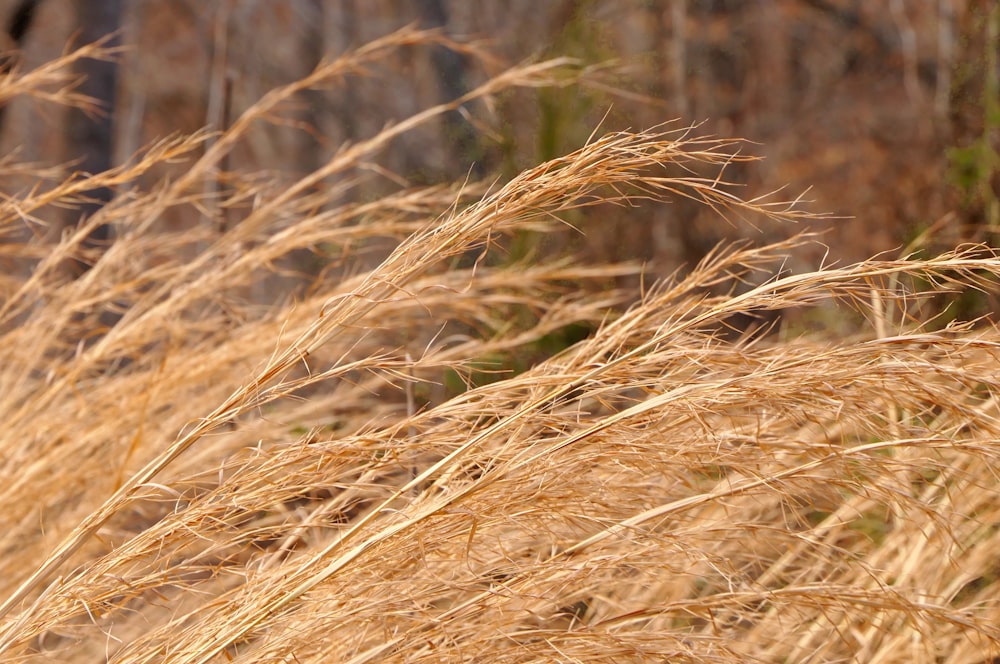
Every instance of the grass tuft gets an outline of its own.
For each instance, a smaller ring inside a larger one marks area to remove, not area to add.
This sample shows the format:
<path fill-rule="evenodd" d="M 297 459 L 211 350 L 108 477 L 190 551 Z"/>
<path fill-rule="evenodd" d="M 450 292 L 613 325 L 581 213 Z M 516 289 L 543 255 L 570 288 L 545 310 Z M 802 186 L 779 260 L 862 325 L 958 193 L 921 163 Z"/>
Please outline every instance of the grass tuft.
<path fill-rule="evenodd" d="M 407 29 L 322 64 L 308 78 L 268 94 L 222 133 L 170 137 L 109 173 L 60 175 L 59 168 L 4 166 L 37 182 L 0 200 L 0 255 L 8 267 L 0 297 L 0 653 L 2 661 L 238 662 L 643 661 L 980 662 L 999 655 L 997 454 L 1000 333 L 986 321 L 938 323 L 920 307 L 945 293 L 996 289 L 1000 258 L 989 246 L 966 246 L 928 258 L 884 259 L 791 274 L 782 265 L 809 234 L 765 247 L 721 246 L 686 273 L 634 292 L 606 287 L 640 271 L 636 264 L 581 265 L 571 260 L 519 263 L 494 258 L 506 239 L 522 231 L 555 232 L 567 211 L 604 205 L 639 206 L 687 196 L 738 222 L 758 216 L 806 221 L 795 201 L 740 198 L 725 180 L 726 164 L 745 159 L 738 141 L 698 138 L 691 129 L 614 132 L 500 183 L 396 189 L 372 200 L 354 194 L 365 182 L 399 182 L 372 165 L 394 138 L 467 103 L 511 88 L 566 84 L 573 63 L 554 61 L 513 67 L 456 101 L 434 107 L 336 152 L 310 175 L 220 173 L 225 158 L 261 122 L 279 122 L 297 92 L 334 85 L 400 49 L 447 43 L 438 34 Z M 790 338 L 733 328 L 740 322 L 818 306 L 865 316 L 871 325 L 852 336 Z M 68 73 L 76 57 L 110 56 L 96 45 L 0 82 L 0 102 L 25 93 L 85 108 Z M 77 206 L 98 186 L 117 189 L 115 200 L 68 233 L 43 232 L 58 209 Z M 323 255 L 324 269 L 303 271 L 300 258 L 306 249 Z M 114 243 L 98 247 L 87 239 L 103 224 L 113 228 Z M 161 222 L 168 210 L 197 220 L 182 231 Z M 147 185 L 150 174 L 177 163 L 184 167 Z"/>

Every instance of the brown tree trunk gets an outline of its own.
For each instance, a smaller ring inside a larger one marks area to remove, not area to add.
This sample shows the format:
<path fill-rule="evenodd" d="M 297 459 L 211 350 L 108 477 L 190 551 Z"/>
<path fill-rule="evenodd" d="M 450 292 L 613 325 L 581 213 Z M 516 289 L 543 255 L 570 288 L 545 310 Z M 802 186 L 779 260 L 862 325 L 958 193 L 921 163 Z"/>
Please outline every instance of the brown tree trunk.
<path fill-rule="evenodd" d="M 7 36 L 10 40 L 3 50 L 10 52 L 0 56 L 0 75 L 9 74 L 20 62 L 20 52 L 25 38 L 32 24 L 40 0 L 21 0 L 11 14 L 7 24 Z M 5 107 L 0 107 L 0 127 L 2 129 Z"/>
<path fill-rule="evenodd" d="M 443 101 L 450 101 L 459 97 L 468 91 L 467 71 L 468 63 L 463 55 L 449 48 L 438 46 L 433 49 L 431 56 Z M 459 159 L 471 163 L 471 174 L 478 179 L 486 174 L 483 150 L 473 128 L 457 109 L 444 115 L 446 137 L 457 147 Z M 443 0 L 419 0 L 415 3 L 423 28 L 437 28 L 447 31 L 449 20 L 448 11 Z"/>
<path fill-rule="evenodd" d="M 114 126 L 114 111 L 116 103 L 117 73 L 118 66 L 115 61 L 83 60 L 78 65 L 78 71 L 84 78 L 79 91 L 83 94 L 98 100 L 104 111 L 97 115 L 89 115 L 77 109 L 72 109 L 68 121 L 68 151 L 70 159 L 78 159 L 78 169 L 87 173 L 100 173 L 112 167 Z M 92 43 L 107 37 L 120 30 L 122 24 L 123 0 L 79 0 L 77 6 L 77 17 L 79 28 L 79 40 L 84 43 Z M 81 207 L 82 217 L 89 217 L 111 200 L 113 192 L 105 187 L 88 192 L 89 201 Z M 101 225 L 91 236 L 91 244 L 98 245 L 105 243 L 110 237 L 110 228 Z M 113 36 L 107 45 L 112 46 L 117 43 L 119 37 Z"/>

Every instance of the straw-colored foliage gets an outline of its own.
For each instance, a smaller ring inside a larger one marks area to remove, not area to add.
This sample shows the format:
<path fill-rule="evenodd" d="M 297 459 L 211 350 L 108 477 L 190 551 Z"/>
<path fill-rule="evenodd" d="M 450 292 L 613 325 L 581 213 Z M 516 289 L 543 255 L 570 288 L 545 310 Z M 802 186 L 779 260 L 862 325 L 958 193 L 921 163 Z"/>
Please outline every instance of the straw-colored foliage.
<path fill-rule="evenodd" d="M 566 61 L 514 67 L 454 103 L 429 110 L 335 153 L 321 169 L 296 181 L 285 174 L 218 174 L 219 164 L 260 122 L 277 122 L 297 91 L 334 85 L 396 50 L 440 40 L 433 34 L 405 30 L 322 65 L 308 79 L 269 94 L 223 133 L 169 138 L 113 172 L 63 177 L 38 169 L 38 183 L 2 200 L 3 258 L 11 264 L 0 294 L 0 639 L 1 661 L 227 662 L 656 661 L 685 662 L 983 662 L 1000 653 L 998 457 L 999 334 L 988 323 L 936 325 L 917 316 L 925 294 L 995 287 L 1000 258 L 982 246 L 923 260 L 879 260 L 791 275 L 782 261 L 808 236 L 770 247 L 723 247 L 675 278 L 631 292 L 608 286 L 635 282 L 636 265 L 583 266 L 566 259 L 512 264 L 498 249 L 510 233 L 557 229 L 568 210 L 610 204 L 651 206 L 691 196 L 741 224 L 744 217 L 807 218 L 790 203 L 741 200 L 724 181 L 725 165 L 740 157 L 738 143 L 693 138 L 687 131 L 613 132 L 502 183 L 399 190 L 373 199 L 351 194 L 395 137 L 459 105 L 516 87 L 567 83 Z M 869 321 L 851 338 L 739 332 L 733 323 L 813 307 Z M 71 56 L 38 72 L 15 72 L 0 85 L 0 95 L 34 94 L 72 105 Z M 119 196 L 71 234 L 46 232 L 45 221 L 98 186 L 115 186 Z M 277 279 L 305 250 L 321 252 L 329 267 Z M 189 211 L 191 229 L 171 231 L 158 222 L 169 208 Z M 100 248 L 86 238 L 100 224 L 113 226 L 115 242 Z M 142 175 L 169 162 L 182 167 L 150 187 Z M 568 330 L 588 332 L 561 350 L 550 342 Z M 390 237 L 394 249 L 354 260 L 366 246 L 384 247 Z M 237 223 L 211 223 L 222 211 Z"/>

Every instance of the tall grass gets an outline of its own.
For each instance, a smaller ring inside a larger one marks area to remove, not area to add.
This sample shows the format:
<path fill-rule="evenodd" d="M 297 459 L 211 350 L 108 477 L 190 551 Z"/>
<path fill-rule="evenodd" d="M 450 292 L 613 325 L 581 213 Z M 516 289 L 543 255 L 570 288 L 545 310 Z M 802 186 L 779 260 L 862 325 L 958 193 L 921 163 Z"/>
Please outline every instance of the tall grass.
<path fill-rule="evenodd" d="M 724 180 L 725 165 L 741 157 L 738 144 L 671 130 L 611 133 L 503 183 L 405 189 L 360 203 L 349 194 L 392 139 L 466 102 L 513 87 L 564 84 L 566 61 L 514 67 L 454 103 L 435 107 L 335 153 L 324 167 L 300 179 L 218 172 L 219 163 L 261 122 L 276 121 L 298 91 L 330 85 L 400 49 L 442 41 L 433 34 L 406 30 L 323 64 L 309 78 L 267 95 L 223 134 L 170 137 L 114 172 L 65 176 L 34 166 L 38 184 L 5 198 L 0 209 L 7 273 L 0 310 L 0 651 L 3 661 L 238 662 L 640 661 L 981 662 L 999 654 L 997 451 L 1000 336 L 992 325 L 921 320 L 921 301 L 940 293 L 995 288 L 1000 256 L 979 245 L 922 260 L 878 260 L 790 275 L 782 262 L 808 235 L 767 247 L 720 247 L 686 273 L 634 292 L 606 287 L 636 265 L 580 265 L 569 259 L 514 264 L 494 257 L 506 233 L 559 228 L 561 214 L 579 207 L 650 204 L 691 196 L 737 222 L 753 216 L 808 218 L 789 202 L 740 199 Z M 820 306 L 871 322 L 850 339 L 733 332 L 733 321 Z M 18 235 L 100 185 L 119 188 L 118 198 L 71 233 Z M 0 89 L 42 94 L 76 55 L 41 72 L 14 73 Z M 282 280 L 266 276 L 306 250 L 324 251 L 331 268 Z M 240 220 L 172 232 L 159 222 L 168 210 Z M 547 357 L 538 348 L 570 327 L 592 330 L 586 338 Z M 390 237 L 395 247 L 377 261 L 349 262 L 351 250 Z M 179 161 L 183 171 L 144 189 L 143 173 Z M 102 224 L 113 226 L 116 242 L 99 248 L 86 238 Z M 447 389 L 448 376 L 465 376 L 468 389 Z M 81 103 L 62 87 L 56 102 Z"/>

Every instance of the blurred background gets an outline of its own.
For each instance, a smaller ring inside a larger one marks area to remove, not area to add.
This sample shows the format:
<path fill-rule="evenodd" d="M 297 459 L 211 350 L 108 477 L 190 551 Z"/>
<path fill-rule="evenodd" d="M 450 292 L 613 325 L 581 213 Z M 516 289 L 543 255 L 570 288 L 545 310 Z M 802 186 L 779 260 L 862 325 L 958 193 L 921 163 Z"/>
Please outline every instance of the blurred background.
<path fill-rule="evenodd" d="M 303 94 L 291 126 L 262 126 L 230 157 L 227 167 L 248 174 L 272 168 L 294 176 L 312 171 L 344 143 L 373 135 L 386 124 L 460 95 L 512 63 L 570 55 L 590 72 L 578 86 L 507 93 L 404 136 L 378 159 L 383 171 L 345 196 L 375 196 L 388 188 L 471 179 L 505 179 L 527 166 L 577 148 L 595 131 L 700 124 L 695 133 L 750 139 L 747 151 L 765 158 L 763 162 L 730 167 L 728 174 L 749 198 L 783 187 L 782 197 L 793 198 L 807 189 L 808 209 L 842 217 L 808 225 L 824 232 L 823 245 L 793 258 L 791 267 L 814 267 L 828 249 L 831 261 L 845 262 L 900 250 L 930 228 L 934 232 L 919 244 L 949 246 L 963 240 L 991 241 L 998 222 L 1000 10 L 994 0 L 363 0 L 0 0 L 0 29 L 6 70 L 35 68 L 77 45 L 115 31 L 124 49 L 116 62 L 82 61 L 83 91 L 103 101 L 111 111 L 104 117 L 89 116 L 35 99 L 19 99 L 0 111 L 0 150 L 19 159 L 94 172 L 112 166 L 158 138 L 207 126 L 223 128 L 270 89 L 306 75 L 317 63 L 409 24 L 438 29 L 457 40 L 482 42 L 495 59 L 485 59 L 438 47 L 398 53 L 379 67 L 344 80 L 337 88 Z M 804 229 L 802 224 L 732 224 L 682 202 L 635 211 L 583 211 L 569 220 L 587 233 L 543 241 L 577 243 L 570 248 L 596 260 L 645 260 L 655 275 L 664 276 L 727 238 L 769 242 Z M 74 224 L 81 212 L 52 209 L 52 224 Z M 182 227 L 199 220 L 177 211 L 161 223 Z M 11 175 L 0 186 L 5 194 L 30 184 Z M 96 192 L 95 206 L 114 192 Z"/>

